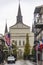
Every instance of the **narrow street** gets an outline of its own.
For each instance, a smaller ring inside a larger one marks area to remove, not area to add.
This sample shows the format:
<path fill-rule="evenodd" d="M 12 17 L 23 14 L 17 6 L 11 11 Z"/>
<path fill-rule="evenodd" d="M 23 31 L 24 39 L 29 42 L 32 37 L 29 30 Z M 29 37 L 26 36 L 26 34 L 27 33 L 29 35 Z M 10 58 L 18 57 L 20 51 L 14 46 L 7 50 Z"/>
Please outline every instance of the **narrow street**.
<path fill-rule="evenodd" d="M 14 63 L 16 64 L 7 64 L 7 63 L 3 65 L 35 65 L 33 63 L 28 60 L 19 60 Z"/>

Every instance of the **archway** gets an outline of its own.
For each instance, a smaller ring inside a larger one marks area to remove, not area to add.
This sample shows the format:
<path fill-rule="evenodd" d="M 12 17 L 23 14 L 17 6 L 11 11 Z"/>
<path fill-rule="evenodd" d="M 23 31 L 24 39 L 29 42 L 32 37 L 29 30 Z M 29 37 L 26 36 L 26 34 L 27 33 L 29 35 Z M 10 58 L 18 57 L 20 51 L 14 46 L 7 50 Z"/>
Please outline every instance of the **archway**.
<path fill-rule="evenodd" d="M 23 53 L 21 49 L 19 49 L 18 52 L 18 59 L 21 59 L 23 57 Z"/>

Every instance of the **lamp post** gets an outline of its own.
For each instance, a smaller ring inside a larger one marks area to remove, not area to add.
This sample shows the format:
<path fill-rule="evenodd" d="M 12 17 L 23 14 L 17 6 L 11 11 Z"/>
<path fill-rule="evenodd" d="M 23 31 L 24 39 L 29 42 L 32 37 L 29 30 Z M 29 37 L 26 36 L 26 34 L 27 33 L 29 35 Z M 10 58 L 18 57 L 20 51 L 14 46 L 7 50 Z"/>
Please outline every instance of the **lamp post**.
<path fill-rule="evenodd" d="M 38 49 L 36 52 L 36 59 L 37 65 L 38 65 Z"/>
<path fill-rule="evenodd" d="M 38 65 L 38 41 L 36 41 L 36 59 L 37 65 Z"/>

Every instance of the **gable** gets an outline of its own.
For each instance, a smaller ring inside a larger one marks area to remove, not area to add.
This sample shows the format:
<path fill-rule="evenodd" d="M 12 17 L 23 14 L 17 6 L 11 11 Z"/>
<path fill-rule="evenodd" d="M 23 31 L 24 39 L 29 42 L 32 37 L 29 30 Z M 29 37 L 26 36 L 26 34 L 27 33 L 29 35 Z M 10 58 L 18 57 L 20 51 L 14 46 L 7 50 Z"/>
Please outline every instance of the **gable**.
<path fill-rule="evenodd" d="M 17 28 L 17 29 L 21 28 L 21 29 L 25 28 L 26 29 L 30 29 L 30 26 L 28 26 L 22 23 L 17 23 L 19 24 L 16 24 L 10 27 L 11 28 L 15 28 L 13 29 Z"/>

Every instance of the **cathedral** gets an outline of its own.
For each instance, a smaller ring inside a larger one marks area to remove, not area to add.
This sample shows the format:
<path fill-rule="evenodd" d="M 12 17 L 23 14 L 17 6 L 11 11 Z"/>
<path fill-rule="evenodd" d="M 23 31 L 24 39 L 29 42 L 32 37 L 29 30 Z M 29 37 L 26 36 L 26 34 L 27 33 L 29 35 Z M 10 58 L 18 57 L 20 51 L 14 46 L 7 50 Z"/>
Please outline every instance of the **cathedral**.
<path fill-rule="evenodd" d="M 28 32 L 29 37 L 29 41 L 31 48 L 30 46 L 31 51 L 34 44 L 34 35 L 30 30 L 30 26 L 27 25 L 23 23 L 23 21 L 22 16 L 23 18 L 21 11 L 20 4 L 19 2 L 18 12 L 16 22 L 16 24 L 12 25 L 9 29 L 10 34 L 11 38 L 11 44 L 16 44 L 18 49 L 17 48 L 18 55 L 21 55 L 22 56 L 24 51 L 24 47 L 26 43 L 26 35 Z M 5 33 L 9 31 L 7 29 L 7 25 L 6 23 L 5 32 Z"/>

